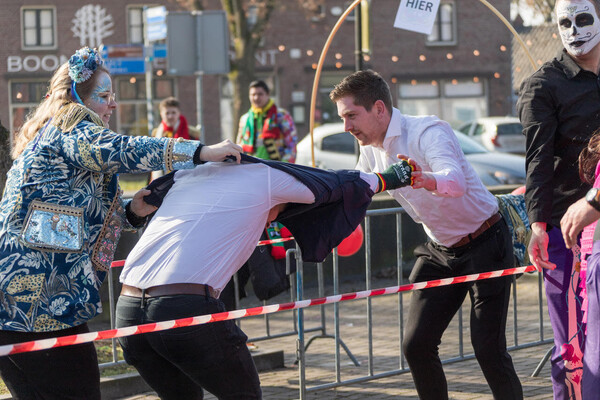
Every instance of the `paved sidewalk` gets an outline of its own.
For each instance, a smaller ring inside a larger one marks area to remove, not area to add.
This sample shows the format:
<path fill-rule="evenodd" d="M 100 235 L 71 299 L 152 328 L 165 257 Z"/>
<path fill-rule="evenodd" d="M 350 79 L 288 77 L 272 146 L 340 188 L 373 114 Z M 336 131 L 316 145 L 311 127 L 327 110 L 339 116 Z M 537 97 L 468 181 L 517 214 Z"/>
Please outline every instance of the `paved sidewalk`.
<path fill-rule="evenodd" d="M 375 374 L 400 368 L 398 314 L 398 295 L 372 297 L 373 349 L 372 369 Z M 341 368 L 340 373 L 342 381 L 369 375 L 367 315 L 366 309 L 367 299 L 340 302 L 340 330 L 342 339 L 360 363 L 359 367 L 354 366 L 344 351 L 340 349 Z M 393 376 L 309 393 L 307 399 L 418 399 L 409 372 Z M 285 368 L 260 373 L 264 399 L 299 399 L 299 370 L 294 364 L 297 335 L 256 342 L 260 350 L 285 350 Z M 549 362 L 545 365 L 537 378 L 530 376 L 551 345 L 546 344 L 512 351 L 511 354 L 523 386 L 525 399 L 552 399 Z M 472 359 L 444 365 L 451 399 L 462 400 L 492 400 L 492 396 L 476 361 Z M 518 316 L 517 320 L 519 345 L 539 339 L 538 274 L 527 274 L 517 280 Z M 306 353 L 306 378 L 308 387 L 335 382 L 335 342 L 328 338 L 319 338 L 312 342 Z M 448 359 L 458 356 L 459 338 L 458 322 L 456 317 L 444 336 L 440 351 L 442 359 Z M 272 334 L 292 329 L 292 311 L 270 315 L 270 330 Z M 241 319 L 242 328 L 250 338 L 265 335 L 264 316 Z M 463 306 L 464 322 L 464 355 L 472 354 L 468 330 L 468 319 L 470 304 L 468 298 Z M 305 329 L 320 326 L 319 307 L 305 308 Z M 507 332 L 509 346 L 514 345 L 513 306 L 511 301 Z M 333 305 L 325 305 L 328 334 L 334 334 L 333 315 Z M 159 399 L 154 392 L 122 398 L 129 400 L 150 400 Z M 543 334 L 545 339 L 551 339 L 552 333 L 544 306 L 543 315 L 544 319 Z M 372 288 L 392 286 L 396 284 L 395 280 L 373 279 Z M 341 292 L 365 290 L 354 282 L 341 283 Z M 319 297 L 315 290 L 307 290 L 304 298 Z M 289 301 L 288 295 L 276 298 L 272 303 Z M 409 302 L 409 294 L 403 294 L 405 313 Z M 246 301 L 242 305 L 243 309 L 255 305 Z M 210 394 L 205 397 L 211 400 L 216 398 Z M 306 334 L 306 341 L 315 333 Z M 324 295 L 331 295 L 330 289 Z"/>

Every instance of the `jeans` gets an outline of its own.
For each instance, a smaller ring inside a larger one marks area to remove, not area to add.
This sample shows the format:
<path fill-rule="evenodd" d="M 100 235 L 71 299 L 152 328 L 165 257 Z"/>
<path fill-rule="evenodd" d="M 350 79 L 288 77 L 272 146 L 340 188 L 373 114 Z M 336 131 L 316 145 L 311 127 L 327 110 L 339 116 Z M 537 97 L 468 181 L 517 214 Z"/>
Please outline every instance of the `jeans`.
<path fill-rule="evenodd" d="M 496 400 L 523 399 L 522 388 L 506 346 L 505 330 L 512 276 L 413 291 L 403 344 L 403 348 L 420 400 L 448 400 L 447 384 L 438 352 L 438 348 L 443 334 L 468 293 L 471 301 L 471 341 L 479 364 Z M 412 283 L 513 267 L 514 261 L 511 238 L 505 221 L 501 220 L 465 246 L 454 248 L 449 248 L 430 242 L 415 249 L 417 260 L 410 277 Z"/>
<path fill-rule="evenodd" d="M 158 394 L 164 400 L 172 400 L 203 399 L 203 388 L 221 399 L 261 399 L 261 392 L 258 374 L 249 351 L 246 345 L 247 337 L 232 320 L 205 324 L 119 338 L 126 362 L 135 367 L 143 378 Z M 176 295 L 148 298 L 144 299 L 120 295 L 117 304 L 116 319 L 117 327 L 122 327 L 216 313 L 225 311 L 224 305 L 220 300 L 200 295 Z"/>
<path fill-rule="evenodd" d="M 100 376 L 96 351 L 93 342 L 44 350 L 17 354 L 0 357 L 0 375 L 14 398 L 20 400 L 100 400 Z M 0 331 L 0 345 L 10 344 L 90 332 L 86 323 L 79 326 L 58 331 L 34 333 L 30 332 Z"/>

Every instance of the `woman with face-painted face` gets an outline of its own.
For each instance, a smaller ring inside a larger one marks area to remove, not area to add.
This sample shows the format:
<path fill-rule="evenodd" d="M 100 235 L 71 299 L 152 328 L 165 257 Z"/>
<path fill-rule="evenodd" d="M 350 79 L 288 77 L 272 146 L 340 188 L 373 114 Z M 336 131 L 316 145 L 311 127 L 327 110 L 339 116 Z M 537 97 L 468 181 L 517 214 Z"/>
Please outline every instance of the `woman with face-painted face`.
<path fill-rule="evenodd" d="M 12 153 L 14 160 L 0 204 L 0 345 L 88 332 L 87 321 L 102 311 L 99 289 L 108 271 L 122 229 L 140 227 L 155 208 L 144 203 L 142 198 L 149 191 L 141 190 L 128 203 L 122 200 L 117 173 L 146 172 L 154 170 L 192 168 L 202 161 L 220 161 L 231 154 L 238 159 L 241 148 L 229 141 L 213 146 L 203 146 L 200 142 L 159 138 L 123 136 L 108 129 L 109 122 L 116 105 L 111 78 L 96 49 L 82 48 L 57 70 L 51 80 L 47 95 L 16 135 Z M 40 399 L 100 399 L 98 363 L 93 343 L 79 345 L 0 357 L 0 375 L 15 398 Z"/>
<path fill-rule="evenodd" d="M 578 155 L 587 144 L 591 136 L 600 126 L 600 87 L 597 82 L 600 65 L 600 33 L 599 2 L 587 0 L 558 0 L 556 4 L 556 17 L 558 29 L 564 48 L 555 58 L 547 62 L 537 71 L 522 83 L 517 107 L 527 140 L 527 181 L 525 197 L 532 230 L 532 237 L 528 249 L 531 261 L 537 266 L 544 268 L 545 286 L 549 312 L 554 334 L 555 345 L 551 359 L 554 399 L 581 399 L 582 356 L 585 352 L 581 306 L 583 289 L 577 271 L 579 263 L 579 243 L 565 243 L 560 227 L 560 222 L 568 207 L 584 196 L 591 186 L 580 182 L 577 166 Z"/>

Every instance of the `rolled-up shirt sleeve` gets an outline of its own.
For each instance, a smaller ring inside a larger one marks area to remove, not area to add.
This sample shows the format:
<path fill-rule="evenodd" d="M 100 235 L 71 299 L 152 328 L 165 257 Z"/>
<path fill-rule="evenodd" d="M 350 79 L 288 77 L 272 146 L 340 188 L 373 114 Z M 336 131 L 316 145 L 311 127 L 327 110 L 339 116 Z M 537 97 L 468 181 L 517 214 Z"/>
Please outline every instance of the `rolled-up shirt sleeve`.
<path fill-rule="evenodd" d="M 464 158 L 461 148 L 455 135 L 450 129 L 440 125 L 436 125 L 425 130 L 420 137 L 419 142 L 420 154 L 424 155 L 426 163 L 430 166 L 431 172 L 434 176 L 436 180 L 437 188 L 434 193 L 443 197 L 459 197 L 465 194 L 466 188 L 466 180 L 459 161 Z"/>

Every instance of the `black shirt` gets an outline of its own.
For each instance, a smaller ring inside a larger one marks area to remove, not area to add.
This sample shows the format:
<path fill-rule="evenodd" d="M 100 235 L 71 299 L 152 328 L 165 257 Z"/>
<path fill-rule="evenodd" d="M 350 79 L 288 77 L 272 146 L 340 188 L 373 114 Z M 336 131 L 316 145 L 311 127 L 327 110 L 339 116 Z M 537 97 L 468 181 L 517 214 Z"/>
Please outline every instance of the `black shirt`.
<path fill-rule="evenodd" d="M 581 182 L 578 172 L 578 156 L 593 134 L 600 126 L 600 83 L 596 74 L 581 69 L 564 49 L 557 57 L 546 63 L 537 71 L 522 83 L 517 107 L 520 119 L 523 125 L 527 148 L 526 161 L 527 177 L 525 198 L 530 222 L 544 222 L 558 227 L 561 219 L 569 206 L 584 196 L 590 186 Z"/>

